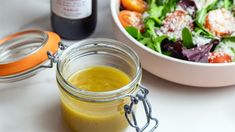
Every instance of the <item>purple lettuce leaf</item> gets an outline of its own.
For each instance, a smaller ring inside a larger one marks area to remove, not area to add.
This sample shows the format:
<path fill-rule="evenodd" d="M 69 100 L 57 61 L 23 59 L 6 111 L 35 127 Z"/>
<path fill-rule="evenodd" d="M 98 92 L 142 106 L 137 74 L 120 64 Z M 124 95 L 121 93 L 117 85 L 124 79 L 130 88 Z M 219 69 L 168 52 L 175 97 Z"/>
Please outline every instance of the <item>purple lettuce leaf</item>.
<path fill-rule="evenodd" d="M 183 46 L 182 41 L 179 40 L 175 42 L 173 42 L 167 39 L 166 39 L 162 42 L 161 47 L 162 45 L 162 50 L 165 51 L 172 53 L 170 55 L 170 56 L 175 58 L 184 59 L 182 60 L 187 60 L 187 59 L 182 53 Z"/>
<path fill-rule="evenodd" d="M 181 59 L 196 62 L 207 63 L 208 61 L 208 56 L 209 52 L 213 52 L 215 48 L 219 43 L 219 40 L 212 40 L 210 43 L 200 46 L 189 49 L 188 49 L 184 47 L 183 46 L 182 42 L 183 41 L 179 40 L 175 42 L 171 41 L 167 39 L 165 39 L 162 43 L 161 45 L 162 51 L 166 52 L 170 52 L 170 56 L 172 57 Z"/>
<path fill-rule="evenodd" d="M 218 40 L 214 40 L 209 43 L 204 45 L 189 49 L 183 48 L 182 49 L 182 54 L 187 57 L 188 60 L 191 61 L 195 62 L 208 63 L 208 56 L 209 52 L 213 51 L 215 46 L 219 44 L 219 41 Z"/>
<path fill-rule="evenodd" d="M 196 9 L 196 5 L 194 1 L 195 0 L 180 0 L 178 3 L 178 5 L 182 7 L 183 9 L 188 10 L 186 9 L 192 7 Z"/>

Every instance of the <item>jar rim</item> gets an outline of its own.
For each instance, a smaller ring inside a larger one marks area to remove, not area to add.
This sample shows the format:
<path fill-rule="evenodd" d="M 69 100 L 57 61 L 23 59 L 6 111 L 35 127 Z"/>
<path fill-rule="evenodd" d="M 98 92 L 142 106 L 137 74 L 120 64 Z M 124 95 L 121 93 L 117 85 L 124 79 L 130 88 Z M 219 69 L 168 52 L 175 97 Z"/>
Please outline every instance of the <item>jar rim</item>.
<path fill-rule="evenodd" d="M 99 102 L 110 101 L 120 99 L 125 97 L 131 94 L 135 91 L 136 91 L 136 86 L 139 82 L 141 78 L 142 72 L 141 64 L 140 63 L 139 58 L 136 52 L 131 49 L 130 47 L 123 43 L 115 40 L 103 38 L 90 38 L 92 39 L 88 39 L 75 43 L 67 48 L 61 55 L 58 61 L 56 69 L 57 69 L 57 81 L 61 80 L 68 89 L 67 89 L 62 86 L 60 87 L 62 88 L 72 95 L 78 98 L 86 101 Z M 119 49 L 123 51 L 129 56 L 130 56 L 135 63 L 136 67 L 135 75 L 134 76 L 132 80 L 126 85 L 118 89 L 110 91 L 100 92 L 94 92 L 80 89 L 76 87 L 71 84 L 63 77 L 62 72 L 60 66 L 62 62 L 62 60 L 69 51 L 75 48 L 82 48 L 88 45 L 93 45 L 99 45 L 108 46 L 114 48 L 114 46 L 118 46 Z M 90 98 L 81 98 L 76 95 L 78 94 L 87 97 L 92 97 Z M 119 96 L 116 95 L 118 94 Z M 105 96 L 106 98 L 103 97 Z"/>

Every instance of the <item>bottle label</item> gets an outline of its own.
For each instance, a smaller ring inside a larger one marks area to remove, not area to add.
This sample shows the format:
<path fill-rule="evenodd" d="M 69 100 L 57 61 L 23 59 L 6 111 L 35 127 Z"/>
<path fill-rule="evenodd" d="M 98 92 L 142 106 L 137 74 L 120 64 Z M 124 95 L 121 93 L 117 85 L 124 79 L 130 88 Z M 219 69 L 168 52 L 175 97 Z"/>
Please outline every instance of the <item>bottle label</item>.
<path fill-rule="evenodd" d="M 52 11 L 57 15 L 65 18 L 72 19 L 81 19 L 90 16 L 92 13 L 92 0 L 52 0 Z"/>

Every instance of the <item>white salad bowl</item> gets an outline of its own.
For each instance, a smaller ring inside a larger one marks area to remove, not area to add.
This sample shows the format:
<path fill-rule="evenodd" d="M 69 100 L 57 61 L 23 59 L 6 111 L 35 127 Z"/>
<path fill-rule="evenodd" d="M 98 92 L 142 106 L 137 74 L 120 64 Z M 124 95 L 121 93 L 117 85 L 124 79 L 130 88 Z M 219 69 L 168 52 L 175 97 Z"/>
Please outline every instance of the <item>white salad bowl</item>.
<path fill-rule="evenodd" d="M 120 22 L 118 16 L 120 4 L 120 0 L 112 0 L 110 5 L 113 22 L 113 27 L 117 40 L 121 41 L 125 43 L 135 50 L 139 56 L 143 68 L 149 72 L 161 78 L 177 83 L 185 85 L 201 87 L 219 87 L 233 85 L 235 84 L 235 63 L 224 63 L 216 64 L 200 63 L 187 61 L 174 58 L 166 56 L 156 52 L 149 48 L 145 46 L 136 40 L 130 35 L 126 31 Z"/>

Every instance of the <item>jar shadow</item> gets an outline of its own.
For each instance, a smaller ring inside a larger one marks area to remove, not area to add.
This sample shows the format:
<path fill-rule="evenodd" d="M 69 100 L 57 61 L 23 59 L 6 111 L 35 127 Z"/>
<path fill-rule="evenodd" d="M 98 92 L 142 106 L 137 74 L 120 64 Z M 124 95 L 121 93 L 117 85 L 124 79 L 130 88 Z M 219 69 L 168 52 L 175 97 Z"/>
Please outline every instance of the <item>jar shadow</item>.
<path fill-rule="evenodd" d="M 38 118 L 39 118 L 40 122 L 40 127 L 43 128 L 44 131 L 55 132 L 72 132 L 67 126 L 64 121 L 62 117 L 61 112 L 60 102 L 59 101 L 55 103 L 52 103 L 54 104 L 47 107 L 45 107 L 45 108 L 41 113 Z"/>

